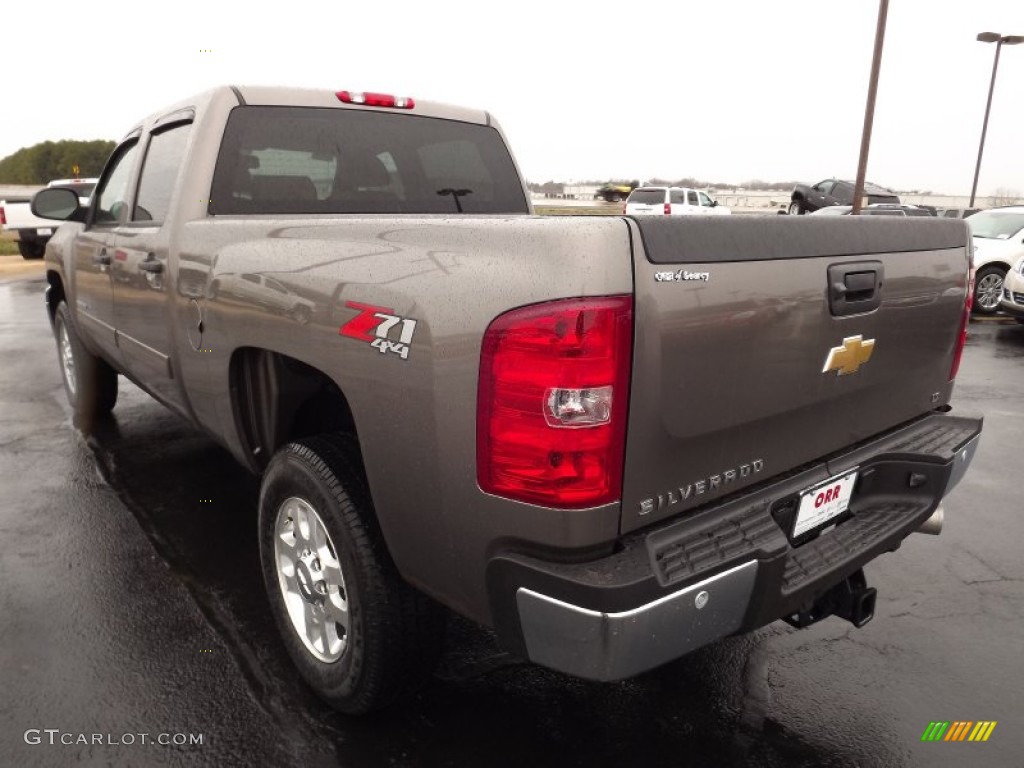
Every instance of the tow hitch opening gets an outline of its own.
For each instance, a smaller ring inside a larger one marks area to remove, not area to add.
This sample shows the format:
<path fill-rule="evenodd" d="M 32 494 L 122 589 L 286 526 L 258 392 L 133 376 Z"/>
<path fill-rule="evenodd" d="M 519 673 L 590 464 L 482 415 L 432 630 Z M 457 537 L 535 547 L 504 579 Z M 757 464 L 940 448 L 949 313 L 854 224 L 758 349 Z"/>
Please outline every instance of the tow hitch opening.
<path fill-rule="evenodd" d="M 845 580 L 832 588 L 812 604 L 809 608 L 782 618 L 790 625 L 797 628 L 807 627 L 832 615 L 848 620 L 856 627 L 863 627 L 873 618 L 877 593 L 876 589 L 867 587 L 863 570 L 859 569 Z"/>

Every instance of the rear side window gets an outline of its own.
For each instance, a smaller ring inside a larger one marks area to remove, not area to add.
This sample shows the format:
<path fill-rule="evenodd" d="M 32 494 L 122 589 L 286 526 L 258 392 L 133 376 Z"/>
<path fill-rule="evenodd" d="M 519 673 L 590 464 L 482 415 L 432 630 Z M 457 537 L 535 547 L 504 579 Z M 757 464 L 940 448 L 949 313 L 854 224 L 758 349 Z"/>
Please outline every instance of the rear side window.
<path fill-rule="evenodd" d="M 636 189 L 630 195 L 627 201 L 628 203 L 649 204 L 656 205 L 665 203 L 665 190 L 661 189 Z"/>
<path fill-rule="evenodd" d="M 670 190 L 670 202 L 673 204 L 686 204 L 685 194 L 685 190 Z"/>
<path fill-rule="evenodd" d="M 191 123 L 184 123 L 164 130 L 151 136 L 143 165 L 137 198 L 132 219 L 138 222 L 163 222 L 166 218 L 177 179 L 184 160 L 185 150 L 191 128 Z"/>
<path fill-rule="evenodd" d="M 518 174 L 498 131 L 488 126 L 432 118 L 361 110 L 252 106 L 235 108 L 229 119 L 214 175 L 210 212 L 214 214 L 362 213 L 527 213 L 528 207 Z"/>
<path fill-rule="evenodd" d="M 695 206 L 699 205 L 697 193 L 693 190 L 687 190 L 687 199 L 689 204 Z"/>

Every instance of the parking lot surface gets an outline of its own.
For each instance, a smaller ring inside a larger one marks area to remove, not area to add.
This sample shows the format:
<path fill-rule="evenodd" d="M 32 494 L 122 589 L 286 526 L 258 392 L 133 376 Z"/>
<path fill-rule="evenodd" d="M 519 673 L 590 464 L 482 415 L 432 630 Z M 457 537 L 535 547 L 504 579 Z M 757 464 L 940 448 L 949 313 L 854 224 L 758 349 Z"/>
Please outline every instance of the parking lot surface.
<path fill-rule="evenodd" d="M 752 634 L 726 640 L 634 680 L 616 684 L 581 683 L 501 654 L 487 631 L 454 620 L 443 662 L 431 684 L 416 698 L 371 717 L 351 719 L 322 708 L 292 672 L 274 628 L 260 579 L 255 524 L 257 482 L 214 443 L 124 381 L 114 417 L 87 439 L 72 426 L 42 301 L 43 281 L 34 277 L 0 284 L 0 672 L 0 766 L 100 765 L 587 766 L 747 765 L 752 766 L 1019 766 L 1024 764 L 1024 666 L 1020 659 L 1024 621 L 1024 516 L 1021 512 L 1021 447 L 1024 436 L 1024 327 L 1010 321 L 973 322 L 954 398 L 955 413 L 984 413 L 987 422 L 973 467 L 946 503 L 946 528 L 940 537 L 913 535 L 900 550 L 867 566 L 868 583 L 879 590 L 876 618 L 860 631 L 834 617 L 801 632 L 779 622 Z M 997 721 L 986 743 L 921 742 L 930 721 Z M 143 744 L 153 739 L 201 736 L 201 743 Z"/>

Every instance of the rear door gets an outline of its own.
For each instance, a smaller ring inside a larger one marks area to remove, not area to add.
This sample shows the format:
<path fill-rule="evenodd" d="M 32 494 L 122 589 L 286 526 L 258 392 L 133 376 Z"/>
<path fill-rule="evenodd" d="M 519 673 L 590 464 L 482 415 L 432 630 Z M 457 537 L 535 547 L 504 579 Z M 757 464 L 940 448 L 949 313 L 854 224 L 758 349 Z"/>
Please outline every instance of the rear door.
<path fill-rule="evenodd" d="M 133 197 L 129 218 L 118 231 L 113 263 L 111 267 L 118 341 L 126 369 L 163 401 L 172 405 L 184 406 L 183 395 L 174 374 L 171 353 L 173 314 L 173 277 L 168 259 L 171 229 L 168 220 L 191 133 L 191 112 L 170 120 L 158 121 L 147 141 L 137 192 Z"/>
<path fill-rule="evenodd" d="M 109 160 L 95 192 L 88 225 L 75 239 L 73 244 L 75 317 L 88 338 L 111 360 L 121 364 L 120 350 L 117 345 L 111 271 L 114 262 L 116 233 L 128 214 L 127 202 L 138 159 L 139 136 L 132 136 L 119 146 Z"/>
<path fill-rule="evenodd" d="M 837 182 L 834 186 L 832 193 L 828 202 L 831 205 L 853 205 L 854 191 L 853 186 L 845 182 Z"/>
<path fill-rule="evenodd" d="M 668 192 L 672 215 L 685 215 L 687 203 L 686 196 L 686 190 L 678 188 L 670 188 Z"/>
<path fill-rule="evenodd" d="M 696 190 L 690 189 L 686 189 L 686 207 L 683 212 L 688 215 L 692 215 L 700 213 L 699 198 Z"/>
<path fill-rule="evenodd" d="M 636 331 L 624 484 L 622 528 L 626 531 L 686 511 L 750 485 L 810 463 L 946 404 L 951 390 L 949 374 L 967 286 L 968 262 L 967 228 L 959 222 L 879 217 L 711 217 L 640 218 L 629 221 L 635 237 Z"/>

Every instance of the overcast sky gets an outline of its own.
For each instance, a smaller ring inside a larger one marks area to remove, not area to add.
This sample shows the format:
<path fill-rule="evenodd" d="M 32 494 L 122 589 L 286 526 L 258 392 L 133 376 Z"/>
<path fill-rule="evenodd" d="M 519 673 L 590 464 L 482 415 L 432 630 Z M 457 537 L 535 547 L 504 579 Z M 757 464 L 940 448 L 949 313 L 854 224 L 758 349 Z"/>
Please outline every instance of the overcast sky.
<path fill-rule="evenodd" d="M 878 0 L 654 0 L 609 2 L 456 0 L 373 2 L 201 2 L 182 0 L 164 3 L 13 0 L 0 15 L 3 116 L 0 120 L 0 158 L 42 140 L 120 138 L 135 121 L 171 102 L 220 83 L 263 84 L 381 91 L 487 109 L 500 121 L 529 181 L 690 176 L 735 184 L 749 179 L 815 181 L 830 176 L 855 177 L 878 7 Z M 958 194 L 970 191 L 995 46 L 975 41 L 982 30 L 1024 36 L 1023 0 L 891 0 L 867 178 L 885 186 Z M 1004 188 L 1024 192 L 1024 45 L 1003 46 L 978 194 Z"/>

